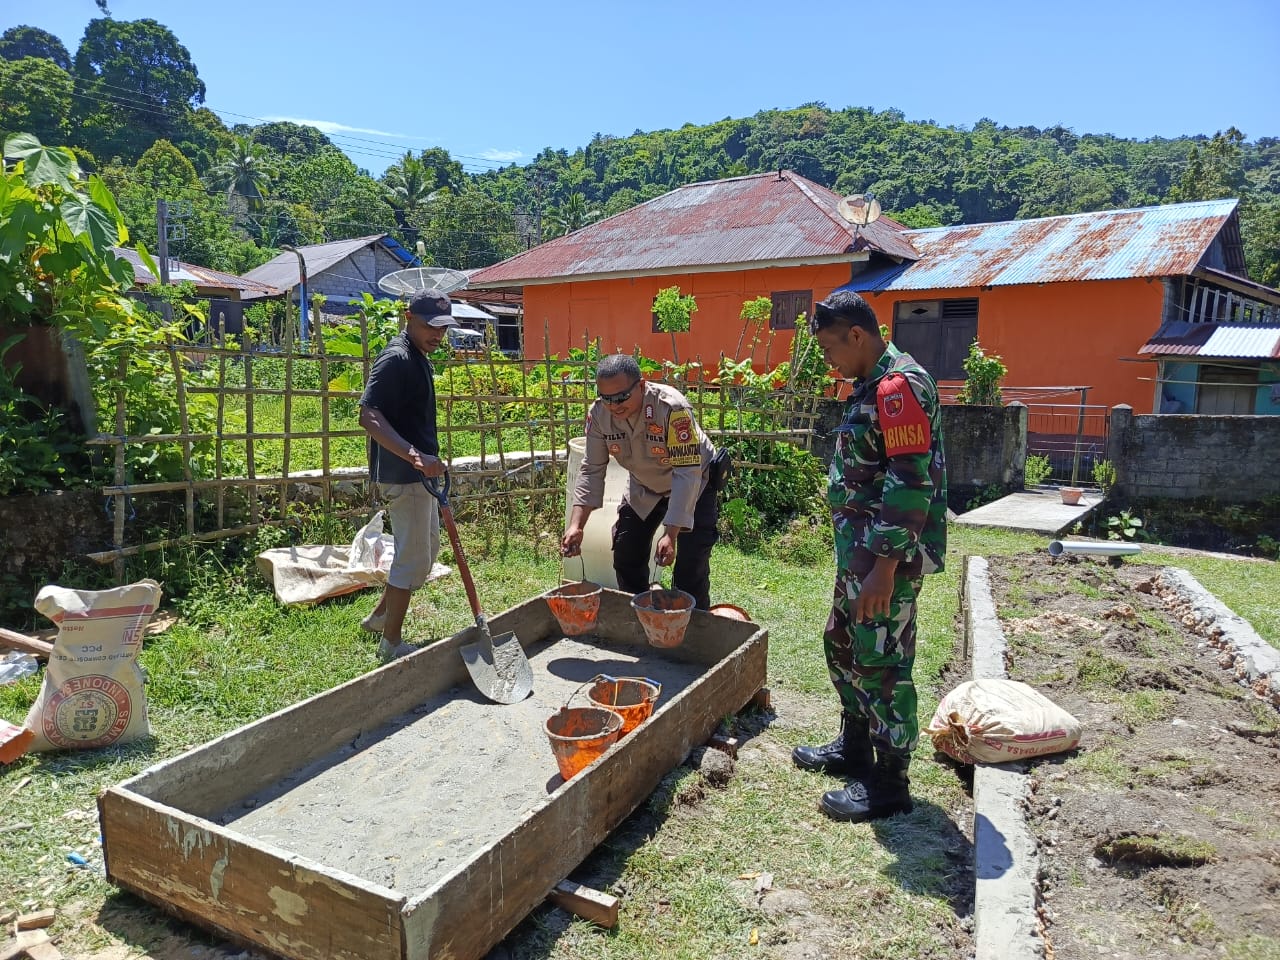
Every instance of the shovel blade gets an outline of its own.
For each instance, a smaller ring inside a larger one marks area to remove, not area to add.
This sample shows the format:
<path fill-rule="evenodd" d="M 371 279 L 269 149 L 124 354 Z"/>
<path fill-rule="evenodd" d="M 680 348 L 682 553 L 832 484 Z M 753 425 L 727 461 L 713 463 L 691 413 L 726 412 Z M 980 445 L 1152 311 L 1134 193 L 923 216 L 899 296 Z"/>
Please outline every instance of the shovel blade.
<path fill-rule="evenodd" d="M 460 651 L 473 682 L 481 693 L 496 703 L 510 704 L 522 701 L 533 691 L 532 671 L 522 646 L 512 631 L 491 639 L 487 629 L 482 629 L 480 641 L 461 646 Z"/>

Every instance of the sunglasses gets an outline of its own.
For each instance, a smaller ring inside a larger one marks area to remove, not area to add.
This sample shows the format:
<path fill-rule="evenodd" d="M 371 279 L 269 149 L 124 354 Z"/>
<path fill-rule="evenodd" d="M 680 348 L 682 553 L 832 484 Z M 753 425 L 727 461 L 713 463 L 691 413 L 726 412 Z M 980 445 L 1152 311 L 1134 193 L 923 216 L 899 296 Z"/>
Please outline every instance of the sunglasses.
<path fill-rule="evenodd" d="M 627 389 L 618 393 L 608 395 L 604 394 L 598 393 L 598 398 L 607 405 L 618 405 L 626 402 L 630 397 L 641 381 L 636 380 Z"/>

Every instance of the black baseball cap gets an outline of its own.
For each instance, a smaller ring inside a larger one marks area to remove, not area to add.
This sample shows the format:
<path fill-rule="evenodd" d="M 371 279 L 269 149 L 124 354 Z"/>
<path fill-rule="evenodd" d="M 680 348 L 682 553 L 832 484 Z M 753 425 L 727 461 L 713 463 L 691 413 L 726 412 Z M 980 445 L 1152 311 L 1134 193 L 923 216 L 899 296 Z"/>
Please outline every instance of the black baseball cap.
<path fill-rule="evenodd" d="M 458 325 L 451 312 L 452 306 L 450 299 L 444 295 L 436 293 L 419 294 L 411 300 L 408 309 L 409 313 L 422 319 L 429 325 L 435 327 L 446 327 Z"/>

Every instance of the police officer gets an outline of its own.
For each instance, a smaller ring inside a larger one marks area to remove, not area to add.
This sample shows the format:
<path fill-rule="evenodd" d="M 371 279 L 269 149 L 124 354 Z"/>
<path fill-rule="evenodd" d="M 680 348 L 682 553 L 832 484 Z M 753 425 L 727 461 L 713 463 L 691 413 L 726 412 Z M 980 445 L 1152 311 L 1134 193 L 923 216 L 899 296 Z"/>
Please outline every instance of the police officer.
<path fill-rule="evenodd" d="M 939 403 L 935 381 L 916 361 L 883 340 L 875 313 L 856 292 L 838 291 L 816 306 L 810 325 L 827 363 L 845 378 L 856 380 L 837 438 L 829 472 L 828 495 L 835 531 L 836 575 L 833 605 L 824 635 L 825 658 L 843 710 L 840 734 L 826 745 L 796 747 L 792 758 L 799 767 L 854 778 L 846 788 L 825 792 L 819 807 L 834 820 L 861 822 L 912 810 L 907 780 L 910 757 L 918 738 L 917 701 L 912 675 L 916 644 L 916 609 L 923 576 L 943 570 L 946 542 L 946 483 Z"/>
<path fill-rule="evenodd" d="M 585 453 L 574 488 L 570 519 L 561 543 L 564 556 L 578 556 L 588 515 L 603 504 L 605 476 L 610 455 L 630 473 L 628 489 L 619 509 L 612 536 L 613 558 L 619 589 L 636 594 L 649 588 L 649 547 L 659 526 L 664 530 L 654 553 L 659 566 L 674 564 L 673 585 L 693 595 L 699 609 L 709 608 L 710 555 L 717 538 L 718 505 L 715 487 L 709 480 L 715 449 L 695 420 L 688 400 L 674 388 L 645 381 L 634 357 L 616 353 L 603 358 L 596 367 L 597 398 L 587 416 Z"/>

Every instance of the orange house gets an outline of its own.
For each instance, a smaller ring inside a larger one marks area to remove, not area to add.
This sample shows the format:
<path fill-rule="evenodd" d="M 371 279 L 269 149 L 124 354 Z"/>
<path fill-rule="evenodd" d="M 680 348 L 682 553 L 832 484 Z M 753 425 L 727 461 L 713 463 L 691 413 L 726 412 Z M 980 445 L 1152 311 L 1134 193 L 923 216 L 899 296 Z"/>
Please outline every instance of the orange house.
<path fill-rule="evenodd" d="M 1104 408 L 1127 402 L 1138 413 L 1157 412 L 1163 401 L 1155 364 L 1139 353 L 1156 331 L 1172 321 L 1228 322 L 1249 316 L 1244 264 L 1235 199 L 911 231 L 885 217 L 859 228 L 838 215 L 839 196 L 788 171 L 688 185 L 473 274 L 471 287 L 523 287 L 525 310 L 524 346 L 528 356 L 559 353 L 597 337 L 605 351 L 638 349 L 650 357 L 671 358 L 672 336 L 658 331 L 650 306 L 659 289 L 675 284 L 698 301 L 690 333 L 675 335 L 679 359 L 715 363 L 722 352 L 734 357 L 744 330 L 739 314 L 744 300 L 766 295 L 774 303 L 769 326 L 774 332 L 752 355 L 757 364 L 775 364 L 787 356 L 796 316 L 838 287 L 856 290 L 868 300 L 897 345 L 921 361 L 943 385 L 959 386 L 964 380 L 963 361 L 973 340 L 1005 361 L 1010 395 L 1020 388 L 1089 387 L 1088 404 Z M 1063 394 L 1057 402 L 1073 404 L 1079 395 Z"/>

